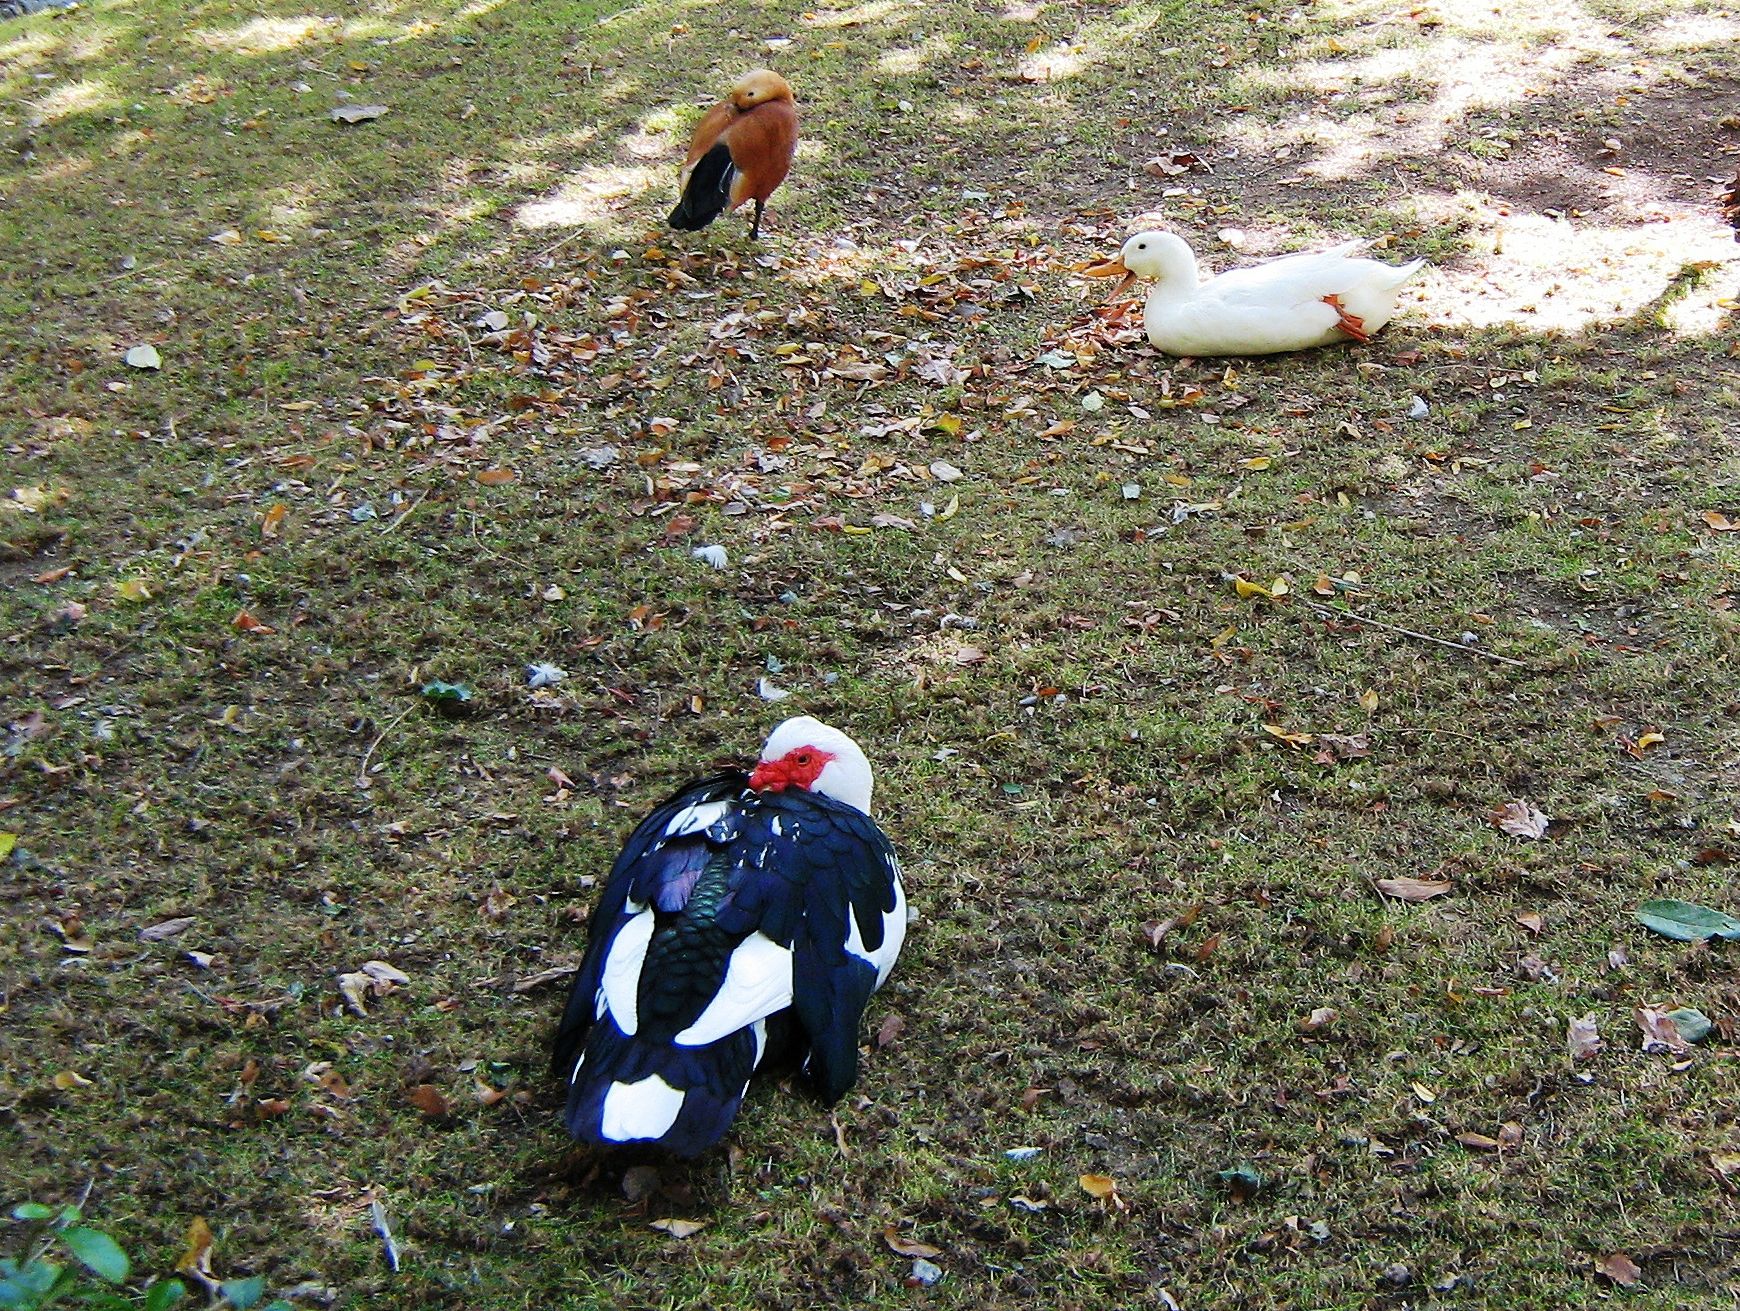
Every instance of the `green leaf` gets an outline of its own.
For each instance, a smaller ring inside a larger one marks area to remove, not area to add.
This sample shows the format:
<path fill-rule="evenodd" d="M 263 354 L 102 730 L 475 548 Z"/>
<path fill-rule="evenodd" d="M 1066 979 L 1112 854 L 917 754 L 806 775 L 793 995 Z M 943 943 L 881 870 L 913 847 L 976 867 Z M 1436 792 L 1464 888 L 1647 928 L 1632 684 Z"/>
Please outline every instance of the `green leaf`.
<path fill-rule="evenodd" d="M 1249 1197 L 1260 1190 L 1264 1182 L 1262 1174 L 1250 1163 L 1241 1163 L 1232 1168 L 1219 1171 L 1215 1175 L 1238 1197 Z"/>
<path fill-rule="evenodd" d="M 1678 900 L 1669 899 L 1646 902 L 1639 906 L 1635 913 L 1637 919 L 1653 931 L 1678 941 L 1694 942 L 1713 937 L 1740 939 L 1740 920 L 1707 907 Z"/>
<path fill-rule="evenodd" d="M 163 1311 L 179 1302 L 186 1294 L 186 1287 L 178 1280 L 170 1279 L 155 1282 L 146 1290 L 144 1305 L 145 1311 Z"/>
<path fill-rule="evenodd" d="M 35 1307 L 52 1290 L 62 1273 L 62 1268 L 50 1262 L 35 1259 L 0 1281 L 0 1308 L 19 1307 Z"/>
<path fill-rule="evenodd" d="M 266 1280 L 262 1274 L 245 1278 L 226 1281 L 221 1284 L 221 1291 L 225 1299 L 239 1311 L 244 1311 L 255 1306 L 265 1292 Z"/>
<path fill-rule="evenodd" d="M 100 1278 L 118 1284 L 125 1281 L 130 1271 L 130 1263 L 125 1253 L 111 1236 L 98 1230 L 81 1226 L 75 1226 L 62 1231 L 59 1236 L 81 1263 Z"/>
<path fill-rule="evenodd" d="M 0 831 L 0 862 L 4 861 L 11 853 L 16 845 L 19 834 L 9 831 Z"/>
<path fill-rule="evenodd" d="M 473 696 L 471 689 L 465 685 L 448 683 L 435 679 L 423 685 L 420 695 L 429 700 L 439 702 L 455 702 L 462 703 L 469 702 Z"/>
<path fill-rule="evenodd" d="M 1713 1028 L 1712 1021 L 1702 1012 L 1694 1008 L 1678 1008 L 1667 1013 L 1669 1019 L 1673 1020 L 1680 1036 L 1686 1041 L 1692 1043 L 1700 1042 L 1710 1034 Z"/>
<path fill-rule="evenodd" d="M 11 1215 L 13 1219 L 23 1221 L 42 1221 L 50 1219 L 56 1214 L 54 1208 L 35 1202 L 21 1202 L 12 1208 Z"/>

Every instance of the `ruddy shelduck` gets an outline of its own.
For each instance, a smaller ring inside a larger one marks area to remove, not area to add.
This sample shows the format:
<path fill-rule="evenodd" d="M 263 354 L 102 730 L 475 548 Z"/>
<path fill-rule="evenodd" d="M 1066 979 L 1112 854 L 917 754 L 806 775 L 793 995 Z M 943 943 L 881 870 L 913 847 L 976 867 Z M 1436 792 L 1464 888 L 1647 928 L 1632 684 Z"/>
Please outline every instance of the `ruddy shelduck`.
<path fill-rule="evenodd" d="M 698 125 L 679 178 L 681 199 L 667 221 L 676 230 L 700 230 L 720 215 L 752 199 L 755 204 L 751 238 L 757 238 L 767 200 L 789 173 L 797 141 L 797 117 L 792 89 L 782 76 L 764 68 L 747 73 L 721 102 L 711 108 Z"/>

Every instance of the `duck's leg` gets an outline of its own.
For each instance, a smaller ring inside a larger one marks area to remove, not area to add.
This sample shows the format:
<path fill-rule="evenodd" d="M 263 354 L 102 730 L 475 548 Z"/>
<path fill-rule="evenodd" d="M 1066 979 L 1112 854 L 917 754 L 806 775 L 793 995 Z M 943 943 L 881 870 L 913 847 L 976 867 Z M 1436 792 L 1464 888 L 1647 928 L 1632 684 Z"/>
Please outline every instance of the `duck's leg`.
<path fill-rule="evenodd" d="M 752 241 L 758 239 L 760 227 L 764 211 L 764 202 L 759 199 L 754 199 L 754 216 L 750 236 Z"/>
<path fill-rule="evenodd" d="M 1338 315 L 1338 322 L 1336 326 L 1354 340 L 1363 344 L 1369 342 L 1370 336 L 1365 330 L 1363 320 L 1360 316 L 1349 313 L 1343 305 L 1338 294 L 1332 294 L 1322 297 L 1323 302 L 1332 307 Z"/>

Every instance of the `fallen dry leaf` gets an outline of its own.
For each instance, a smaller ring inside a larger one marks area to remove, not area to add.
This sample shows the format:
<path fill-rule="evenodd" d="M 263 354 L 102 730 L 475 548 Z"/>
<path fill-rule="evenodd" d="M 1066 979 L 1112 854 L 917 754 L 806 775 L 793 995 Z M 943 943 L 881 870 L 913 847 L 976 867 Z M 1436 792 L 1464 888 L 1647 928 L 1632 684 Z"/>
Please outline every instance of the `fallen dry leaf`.
<path fill-rule="evenodd" d="M 1333 1024 L 1338 1017 L 1338 1012 L 1335 1008 L 1327 1007 L 1320 1007 L 1312 1010 L 1308 1016 L 1300 1020 L 1298 1024 L 1299 1030 L 1306 1033 L 1315 1032 Z"/>
<path fill-rule="evenodd" d="M 141 941 L 150 943 L 163 941 L 177 936 L 193 926 L 197 921 L 196 917 L 189 916 L 175 918 L 157 923 L 142 930 L 138 936 Z"/>
<path fill-rule="evenodd" d="M 436 1086 L 425 1083 L 417 1085 L 409 1090 L 406 1096 L 409 1103 L 424 1115 L 432 1119 L 441 1119 L 449 1115 L 451 1108 L 446 1098 Z"/>
<path fill-rule="evenodd" d="M 1407 902 L 1420 902 L 1448 893 L 1454 888 L 1450 881 L 1401 877 L 1374 880 L 1373 885 L 1380 894 Z"/>
<path fill-rule="evenodd" d="M 1625 1253 L 1615 1253 L 1605 1257 L 1592 1258 L 1597 1272 L 1622 1287 L 1632 1287 L 1640 1281 L 1642 1273 L 1638 1266 Z"/>
<path fill-rule="evenodd" d="M 1635 1010 L 1635 1017 L 1643 1036 L 1640 1046 L 1644 1052 L 1662 1052 L 1683 1053 L 1689 1051 L 1689 1045 L 1680 1032 L 1677 1023 L 1669 1013 L 1654 1007 L 1644 1006 Z"/>
<path fill-rule="evenodd" d="M 664 1218 L 650 1222 L 650 1228 L 664 1232 L 677 1239 L 686 1239 L 704 1228 L 707 1222 L 695 1220 L 678 1218 Z"/>
<path fill-rule="evenodd" d="M 514 470 L 507 468 L 490 468 L 477 472 L 476 479 L 479 483 L 488 486 L 498 486 L 511 483 L 516 480 L 517 475 Z"/>
<path fill-rule="evenodd" d="M 1503 804 L 1495 808 L 1490 815 L 1491 822 L 1501 831 L 1512 836 L 1534 840 L 1544 836 L 1550 823 L 1550 819 L 1526 800 L 1518 799 Z"/>
<path fill-rule="evenodd" d="M 876 1034 L 876 1045 L 879 1049 L 888 1047 L 898 1040 L 905 1027 L 904 1017 L 897 1013 L 890 1013 L 881 1024 Z"/>
<path fill-rule="evenodd" d="M 1117 1187 L 1115 1179 L 1110 1176 L 1096 1173 L 1087 1173 L 1080 1176 L 1078 1182 L 1082 1189 L 1095 1198 L 1104 1201 L 1116 1195 Z"/>
<path fill-rule="evenodd" d="M 883 1238 L 888 1247 L 897 1254 L 912 1258 L 932 1259 L 944 1254 L 942 1249 L 902 1235 L 894 1225 L 887 1225 L 883 1231 Z"/>
<path fill-rule="evenodd" d="M 1462 1145 L 1472 1150 L 1481 1151 L 1498 1151 L 1502 1144 L 1495 1138 L 1475 1132 L 1463 1132 L 1456 1135 L 1456 1140 Z"/>
<path fill-rule="evenodd" d="M 1570 1056 L 1573 1060 L 1586 1059 L 1595 1055 L 1604 1045 L 1598 1034 L 1596 1016 L 1592 1014 L 1570 1021 L 1567 1032 L 1567 1042 Z"/>
<path fill-rule="evenodd" d="M 1543 915 L 1538 912 L 1527 912 L 1515 916 L 1515 922 L 1527 929 L 1533 934 L 1538 936 L 1544 931 L 1545 923 Z"/>

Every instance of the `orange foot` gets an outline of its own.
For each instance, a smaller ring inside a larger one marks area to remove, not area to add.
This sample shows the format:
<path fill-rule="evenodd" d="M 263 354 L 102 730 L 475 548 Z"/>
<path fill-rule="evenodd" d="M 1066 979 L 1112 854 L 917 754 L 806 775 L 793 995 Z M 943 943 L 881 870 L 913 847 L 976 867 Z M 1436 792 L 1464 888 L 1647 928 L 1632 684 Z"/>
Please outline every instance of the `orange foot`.
<path fill-rule="evenodd" d="M 1336 310 L 1338 317 L 1337 327 L 1354 340 L 1361 343 L 1368 343 L 1371 337 L 1365 330 L 1362 318 L 1347 311 L 1336 294 L 1323 296 L 1322 301 Z"/>

